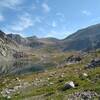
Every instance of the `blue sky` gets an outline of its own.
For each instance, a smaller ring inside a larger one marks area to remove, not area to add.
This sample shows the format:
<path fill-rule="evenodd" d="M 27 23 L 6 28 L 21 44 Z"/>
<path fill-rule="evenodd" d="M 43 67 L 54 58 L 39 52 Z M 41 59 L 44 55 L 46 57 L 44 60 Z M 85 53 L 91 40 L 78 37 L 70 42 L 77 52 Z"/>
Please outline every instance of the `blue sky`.
<path fill-rule="evenodd" d="M 87 26 L 95 24 L 100 23 L 100 0 L 0 0 L 0 29 L 4 31 L 4 32 L 11 33 L 19 34 L 23 36 L 32 36 L 34 35 L 38 37 L 55 37 L 61 39 L 66 37 L 77 30 L 81 28 L 87 27 Z"/>

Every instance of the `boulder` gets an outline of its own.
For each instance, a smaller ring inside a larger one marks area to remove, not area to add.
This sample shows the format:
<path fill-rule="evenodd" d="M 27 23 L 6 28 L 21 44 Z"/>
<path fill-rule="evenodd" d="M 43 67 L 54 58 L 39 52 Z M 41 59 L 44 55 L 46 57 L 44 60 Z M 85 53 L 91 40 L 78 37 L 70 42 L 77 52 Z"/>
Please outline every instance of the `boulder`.
<path fill-rule="evenodd" d="M 80 62 L 82 59 L 83 58 L 79 56 L 75 56 L 74 55 L 70 56 L 64 60 L 69 64 L 72 64 Z"/>
<path fill-rule="evenodd" d="M 68 81 L 70 82 L 66 82 L 63 88 L 64 91 L 68 89 L 75 88 L 75 85 L 73 81 Z"/>

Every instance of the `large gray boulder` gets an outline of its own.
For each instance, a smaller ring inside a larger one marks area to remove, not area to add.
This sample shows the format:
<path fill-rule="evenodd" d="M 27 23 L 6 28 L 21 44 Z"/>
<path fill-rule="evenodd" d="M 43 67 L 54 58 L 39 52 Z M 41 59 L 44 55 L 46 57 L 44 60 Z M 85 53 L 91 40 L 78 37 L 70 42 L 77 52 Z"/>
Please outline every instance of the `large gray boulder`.
<path fill-rule="evenodd" d="M 75 85 L 73 81 L 68 81 L 70 82 L 66 82 L 63 88 L 64 91 L 68 89 L 75 88 Z"/>

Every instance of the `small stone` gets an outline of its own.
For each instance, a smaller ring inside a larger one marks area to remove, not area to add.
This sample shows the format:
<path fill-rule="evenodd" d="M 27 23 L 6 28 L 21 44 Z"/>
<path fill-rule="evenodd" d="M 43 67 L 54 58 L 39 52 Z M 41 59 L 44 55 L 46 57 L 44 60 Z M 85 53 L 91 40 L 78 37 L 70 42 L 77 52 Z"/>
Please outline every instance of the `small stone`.
<path fill-rule="evenodd" d="M 88 77 L 88 74 L 87 73 L 83 73 L 83 76 Z"/>
<path fill-rule="evenodd" d="M 49 80 L 50 80 L 50 78 L 46 78 Z"/>
<path fill-rule="evenodd" d="M 11 96 L 7 96 L 8 99 L 11 99 Z"/>
<path fill-rule="evenodd" d="M 63 74 L 59 77 L 63 78 L 65 76 Z"/>
<path fill-rule="evenodd" d="M 55 83 L 50 82 L 50 85 L 53 85 Z"/>

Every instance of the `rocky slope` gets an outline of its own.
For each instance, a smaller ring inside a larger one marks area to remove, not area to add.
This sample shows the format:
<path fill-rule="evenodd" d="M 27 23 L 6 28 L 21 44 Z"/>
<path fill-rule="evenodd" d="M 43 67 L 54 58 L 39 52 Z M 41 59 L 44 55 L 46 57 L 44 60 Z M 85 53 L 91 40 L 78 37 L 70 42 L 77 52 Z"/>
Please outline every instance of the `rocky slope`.
<path fill-rule="evenodd" d="M 19 55 L 19 53 L 21 57 L 21 55 L 23 56 L 25 56 L 21 54 L 24 54 L 28 52 L 30 52 L 30 48 L 27 47 L 23 45 L 21 45 L 21 43 L 25 43 L 26 40 L 19 35 L 13 35 L 9 34 L 9 35 L 6 34 L 2 31 L 0 31 L 0 61 L 5 61 L 14 60 L 14 56 L 12 56 L 16 54 Z"/>
<path fill-rule="evenodd" d="M 100 24 L 96 24 L 98 25 L 93 25 L 83 29 L 79 30 L 65 39 L 63 41 L 63 46 L 65 51 L 70 50 L 80 50 L 89 49 L 100 48 Z"/>
<path fill-rule="evenodd" d="M 4 60 L 8 60 L 9 58 L 9 61 L 12 57 L 12 55 L 16 50 L 18 46 L 16 42 L 7 37 L 7 36 L 4 32 L 0 31 L 0 61 Z"/>
<path fill-rule="evenodd" d="M 0 100 L 53 100 L 51 99 L 56 100 L 99 100 L 100 98 L 100 60 L 99 62 L 99 66 L 94 68 L 93 67 L 86 69 L 85 66 L 92 61 L 92 62 L 94 61 L 90 59 L 93 58 L 97 59 L 99 57 L 100 59 L 100 50 L 99 52 L 97 51 L 96 53 L 98 57 L 92 56 L 95 54 L 91 53 L 83 54 L 82 61 L 80 62 L 69 65 L 67 65 L 67 64 L 63 66 L 58 68 L 54 68 L 40 72 L 23 75 L 18 74 L 18 75 L 12 74 L 8 76 L 9 75 L 0 78 Z M 65 56 L 68 57 L 69 59 L 69 56 Z M 64 56 L 66 54 L 65 52 Z M 62 58 L 59 59 L 62 60 Z M 75 52 L 74 54 L 76 54 Z M 59 58 L 58 56 L 57 58 Z M 20 66 L 19 68 L 21 68 Z"/>

